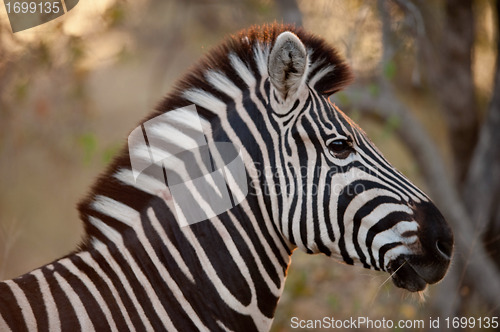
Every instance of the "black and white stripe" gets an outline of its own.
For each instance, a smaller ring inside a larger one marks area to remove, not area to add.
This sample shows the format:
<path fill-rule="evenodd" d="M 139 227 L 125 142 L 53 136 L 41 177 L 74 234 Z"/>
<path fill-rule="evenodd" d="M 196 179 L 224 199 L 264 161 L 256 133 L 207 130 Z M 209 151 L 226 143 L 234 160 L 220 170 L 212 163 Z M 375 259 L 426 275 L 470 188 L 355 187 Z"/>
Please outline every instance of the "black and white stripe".
<path fill-rule="evenodd" d="M 186 181 L 178 167 L 189 160 L 203 173 L 208 167 L 196 156 L 172 164 L 157 162 L 146 169 L 136 178 L 129 159 L 148 160 L 151 152 L 161 160 L 170 153 L 147 141 L 123 152 L 99 179 L 79 208 L 86 232 L 86 239 L 74 253 L 15 279 L 0 283 L 0 331 L 62 331 L 71 330 L 98 331 L 241 331 L 268 330 L 279 298 L 282 292 L 291 254 L 296 247 L 309 253 L 321 252 L 350 264 L 391 272 L 407 264 L 394 278 L 397 285 L 415 291 L 440 279 L 446 270 L 453 242 L 451 232 L 437 210 L 425 195 L 387 162 L 357 125 L 327 100 L 328 96 L 343 87 L 350 79 L 349 70 L 332 48 L 319 38 L 289 26 L 270 25 L 241 32 L 212 52 L 192 71 L 143 123 L 170 111 L 195 104 L 208 145 L 215 148 L 217 142 L 230 142 L 240 149 L 248 181 L 248 196 L 230 210 L 204 221 L 181 227 L 178 216 L 189 211 L 176 209 L 164 178 L 165 171 L 176 171 Z M 150 131 L 148 139 L 162 141 L 176 151 L 191 149 L 194 143 L 184 133 L 193 130 L 196 120 L 189 112 L 166 118 Z M 208 214 L 212 206 L 192 185 L 189 194 Z M 234 198 L 245 197 L 236 185 L 235 174 L 228 172 L 228 185 Z M 212 152 L 214 160 L 222 159 L 216 147 Z"/>

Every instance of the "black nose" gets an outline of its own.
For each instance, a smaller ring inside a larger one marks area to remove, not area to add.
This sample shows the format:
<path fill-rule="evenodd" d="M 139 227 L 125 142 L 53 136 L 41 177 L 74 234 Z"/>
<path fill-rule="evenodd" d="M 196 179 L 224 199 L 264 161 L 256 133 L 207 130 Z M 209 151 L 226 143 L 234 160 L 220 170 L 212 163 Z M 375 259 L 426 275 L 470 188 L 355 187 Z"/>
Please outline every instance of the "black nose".
<path fill-rule="evenodd" d="M 425 255 L 428 255 L 430 259 L 434 258 L 438 262 L 447 263 L 451 260 L 454 241 L 451 229 L 442 215 L 433 203 L 429 202 L 421 202 L 415 206 L 414 211 L 415 219 L 419 224 L 419 238 Z"/>
<path fill-rule="evenodd" d="M 437 251 L 442 257 L 443 258 L 447 260 L 451 260 L 452 253 L 453 249 L 453 239 L 445 239 L 441 240 L 439 238 L 436 242 L 436 249 Z"/>
<path fill-rule="evenodd" d="M 417 234 L 421 246 L 417 246 L 413 253 L 399 257 L 390 263 L 389 271 L 394 271 L 393 276 L 395 284 L 399 287 L 405 288 L 411 291 L 417 291 L 425 289 L 426 285 L 435 283 L 441 280 L 445 275 L 449 266 L 452 257 L 454 240 L 452 231 L 442 215 L 432 202 L 421 202 L 417 204 L 411 203 L 415 221 L 420 225 Z"/>
<path fill-rule="evenodd" d="M 454 240 L 452 231 L 442 215 L 433 203 L 429 202 L 421 202 L 413 206 L 415 220 L 419 223 L 418 239 L 420 240 L 421 248 L 407 259 L 413 270 L 426 282 L 430 284 L 437 282 L 443 278 L 449 266 L 452 257 Z"/>

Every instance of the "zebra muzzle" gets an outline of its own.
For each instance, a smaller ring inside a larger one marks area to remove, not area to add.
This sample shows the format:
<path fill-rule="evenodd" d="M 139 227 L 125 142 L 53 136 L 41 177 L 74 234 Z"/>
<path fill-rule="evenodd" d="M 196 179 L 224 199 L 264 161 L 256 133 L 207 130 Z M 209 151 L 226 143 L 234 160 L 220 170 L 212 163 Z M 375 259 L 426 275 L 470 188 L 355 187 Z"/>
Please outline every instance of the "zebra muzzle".
<path fill-rule="evenodd" d="M 419 250 L 411 254 L 401 255 L 389 263 L 387 269 L 391 274 L 395 285 L 413 292 L 424 290 L 428 284 L 433 284 L 438 282 L 443 279 L 448 269 L 452 256 L 454 241 L 453 234 L 449 226 L 435 205 L 431 202 L 421 202 L 413 208 L 415 219 L 419 224 L 418 239 L 419 237 Z"/>

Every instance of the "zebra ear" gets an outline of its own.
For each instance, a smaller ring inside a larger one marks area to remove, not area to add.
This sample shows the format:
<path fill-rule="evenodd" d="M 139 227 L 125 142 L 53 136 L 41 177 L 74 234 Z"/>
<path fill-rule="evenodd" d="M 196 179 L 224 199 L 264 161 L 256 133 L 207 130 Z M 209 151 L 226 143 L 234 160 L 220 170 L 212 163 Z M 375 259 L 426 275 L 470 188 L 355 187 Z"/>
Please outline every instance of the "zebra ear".
<path fill-rule="evenodd" d="M 276 39 L 269 56 L 268 63 L 268 71 L 271 83 L 280 95 L 280 97 L 284 100 L 290 95 L 294 94 L 302 84 L 307 65 L 307 53 L 304 45 L 296 35 L 288 31 L 280 34 Z"/>

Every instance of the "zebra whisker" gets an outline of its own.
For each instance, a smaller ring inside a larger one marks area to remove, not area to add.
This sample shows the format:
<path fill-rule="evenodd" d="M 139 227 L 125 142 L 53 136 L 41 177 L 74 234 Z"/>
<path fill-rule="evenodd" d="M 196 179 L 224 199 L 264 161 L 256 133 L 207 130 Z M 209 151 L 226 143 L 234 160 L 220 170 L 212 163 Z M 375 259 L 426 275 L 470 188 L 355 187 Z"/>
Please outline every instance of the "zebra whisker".
<path fill-rule="evenodd" d="M 406 259 L 394 272 L 390 274 L 390 276 L 383 281 L 381 285 L 380 284 L 371 302 L 371 304 L 373 304 L 379 293 L 382 287 L 401 269 L 407 262 Z"/>

